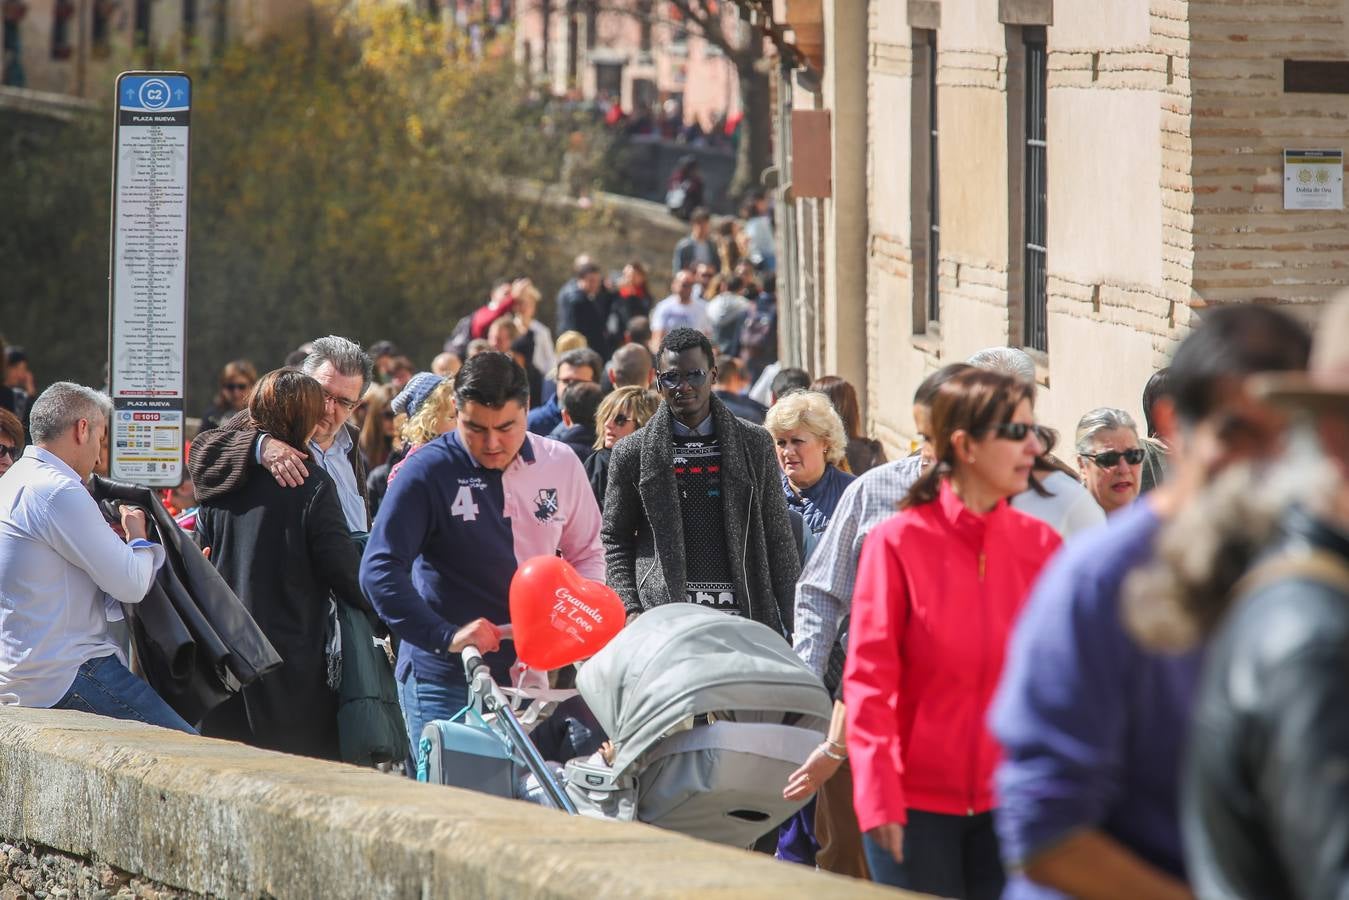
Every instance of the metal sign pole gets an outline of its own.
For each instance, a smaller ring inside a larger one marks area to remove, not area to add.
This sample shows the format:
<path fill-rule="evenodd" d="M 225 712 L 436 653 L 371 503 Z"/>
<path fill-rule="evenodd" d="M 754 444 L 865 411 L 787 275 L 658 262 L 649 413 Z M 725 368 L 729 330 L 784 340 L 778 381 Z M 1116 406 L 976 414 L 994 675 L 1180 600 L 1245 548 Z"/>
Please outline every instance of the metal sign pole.
<path fill-rule="evenodd" d="M 109 432 L 112 478 L 147 486 L 175 487 L 182 481 L 183 457 L 188 248 L 189 152 L 191 80 L 180 72 L 129 72 L 118 75 L 113 171 L 109 321 L 109 386 L 115 408 Z"/>

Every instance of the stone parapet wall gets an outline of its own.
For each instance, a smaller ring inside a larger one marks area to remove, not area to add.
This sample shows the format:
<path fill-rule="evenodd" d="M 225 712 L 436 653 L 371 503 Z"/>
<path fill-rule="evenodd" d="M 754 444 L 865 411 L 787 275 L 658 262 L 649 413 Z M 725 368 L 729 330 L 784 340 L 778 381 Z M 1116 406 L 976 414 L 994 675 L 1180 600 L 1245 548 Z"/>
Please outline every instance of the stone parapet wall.
<path fill-rule="evenodd" d="M 695 896 L 817 900 L 822 897 L 897 897 L 895 892 L 643 826 L 569 817 L 544 808 L 455 789 L 426 785 L 356 767 L 301 758 L 80 713 L 0 707 L 0 839 L 37 864 L 18 859 L 19 878 L 50 856 L 73 857 L 70 879 L 88 884 L 77 861 L 89 861 L 101 884 L 80 894 L 74 885 L 55 885 L 75 896 L 160 892 L 238 897 L 311 898 L 577 898 L 681 898 Z M 5 872 L 17 868 L 6 856 Z"/>

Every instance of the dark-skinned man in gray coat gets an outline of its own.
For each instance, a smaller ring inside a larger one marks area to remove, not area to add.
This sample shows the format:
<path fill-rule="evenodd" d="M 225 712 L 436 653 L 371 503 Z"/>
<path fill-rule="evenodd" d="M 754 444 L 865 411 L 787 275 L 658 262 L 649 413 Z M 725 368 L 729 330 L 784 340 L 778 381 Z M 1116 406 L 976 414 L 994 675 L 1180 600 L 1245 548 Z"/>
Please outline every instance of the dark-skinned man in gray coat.
<path fill-rule="evenodd" d="M 654 606 L 671 602 L 692 602 L 755 619 L 790 637 L 795 584 L 801 568 L 770 435 L 762 428 L 737 418 L 711 393 L 717 377 L 710 340 L 699 331 L 682 327 L 665 334 L 658 355 L 658 385 L 664 401 L 648 424 L 619 442 L 612 451 L 601 535 L 605 546 L 608 584 L 621 596 L 630 618 Z"/>

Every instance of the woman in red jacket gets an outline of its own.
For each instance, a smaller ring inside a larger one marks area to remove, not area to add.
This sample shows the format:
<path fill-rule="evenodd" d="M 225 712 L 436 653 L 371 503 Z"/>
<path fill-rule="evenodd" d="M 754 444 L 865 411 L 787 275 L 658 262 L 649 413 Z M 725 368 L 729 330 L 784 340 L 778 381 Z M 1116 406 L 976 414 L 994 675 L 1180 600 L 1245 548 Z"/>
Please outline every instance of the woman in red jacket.
<path fill-rule="evenodd" d="M 930 439 L 935 463 L 914 486 L 896 515 L 870 532 L 862 549 L 852 606 L 851 635 L 844 680 L 848 741 L 854 776 L 854 801 L 874 881 L 951 898 L 992 899 L 1001 895 L 1004 877 L 992 822 L 992 776 L 1000 751 L 985 726 L 985 714 L 1002 668 L 1005 642 L 1034 578 L 1060 542 L 1050 527 L 1008 506 L 1006 499 L 1027 489 L 1033 465 L 1042 448 L 1032 411 L 1034 386 L 982 370 L 971 370 L 946 381 L 933 401 Z"/>

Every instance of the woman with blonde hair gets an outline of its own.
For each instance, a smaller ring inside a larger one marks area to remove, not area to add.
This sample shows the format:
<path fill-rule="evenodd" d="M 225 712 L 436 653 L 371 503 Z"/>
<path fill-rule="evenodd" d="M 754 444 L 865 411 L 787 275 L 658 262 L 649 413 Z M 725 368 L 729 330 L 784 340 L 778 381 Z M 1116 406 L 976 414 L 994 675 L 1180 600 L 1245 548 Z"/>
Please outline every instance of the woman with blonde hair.
<path fill-rule="evenodd" d="M 824 531 L 844 490 L 855 478 L 849 471 L 846 456 L 847 438 L 842 421 L 825 394 L 815 391 L 798 391 L 781 398 L 767 413 L 764 426 L 774 438 L 784 494 L 790 507 L 798 511 L 811 533 L 817 535 Z"/>
<path fill-rule="evenodd" d="M 516 324 L 520 327 L 522 334 L 527 333 L 533 335 L 533 352 L 529 361 L 541 374 L 551 371 L 556 364 L 557 355 L 551 330 L 536 318 L 538 306 L 542 299 L 542 295 L 529 279 L 522 279 L 517 283 L 514 307 Z"/>
<path fill-rule="evenodd" d="M 660 397 L 652 391 L 634 386 L 625 386 L 614 390 L 602 400 L 596 413 L 596 440 L 593 454 L 585 461 L 585 468 L 598 503 L 602 509 L 607 486 L 607 473 L 612 449 L 617 442 L 645 425 L 654 414 L 660 403 Z"/>
<path fill-rule="evenodd" d="M 387 491 L 388 485 L 402 462 L 416 450 L 454 426 L 456 413 L 453 397 L 453 378 L 443 378 L 427 371 L 417 374 L 390 404 L 390 410 L 394 415 L 393 423 L 396 430 L 395 448 L 384 465 L 370 470 L 367 480 L 367 492 L 370 502 L 372 522 Z"/>

